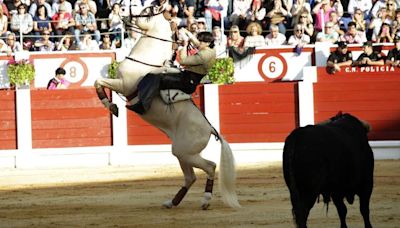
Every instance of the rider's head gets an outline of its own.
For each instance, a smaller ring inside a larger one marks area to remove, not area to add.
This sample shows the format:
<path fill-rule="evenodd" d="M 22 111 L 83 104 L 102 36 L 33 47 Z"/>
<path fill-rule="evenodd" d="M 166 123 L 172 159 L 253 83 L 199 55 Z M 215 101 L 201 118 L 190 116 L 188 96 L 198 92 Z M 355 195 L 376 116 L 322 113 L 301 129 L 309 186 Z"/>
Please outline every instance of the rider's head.
<path fill-rule="evenodd" d="M 209 43 L 209 47 L 212 48 L 214 47 L 214 39 L 212 33 L 204 31 L 205 32 L 201 32 L 197 34 L 197 39 L 201 42 Z"/>

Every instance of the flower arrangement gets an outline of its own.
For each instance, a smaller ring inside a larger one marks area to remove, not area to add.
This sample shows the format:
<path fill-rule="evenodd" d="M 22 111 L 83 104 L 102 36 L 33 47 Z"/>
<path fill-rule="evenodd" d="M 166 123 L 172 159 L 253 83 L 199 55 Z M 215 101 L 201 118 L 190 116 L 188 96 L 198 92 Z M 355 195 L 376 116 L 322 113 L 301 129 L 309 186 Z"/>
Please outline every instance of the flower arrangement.
<path fill-rule="evenodd" d="M 113 79 L 117 78 L 117 70 L 120 63 L 121 62 L 117 62 L 116 60 L 113 60 L 111 64 L 109 65 L 108 70 L 108 74 L 109 78 Z"/>
<path fill-rule="evenodd" d="M 16 60 L 14 59 L 13 59 L 8 62 L 7 73 L 8 76 L 10 81 L 10 84 L 19 87 L 23 85 L 30 85 L 30 84 L 33 80 L 35 76 L 35 70 L 34 65 L 27 60 L 14 61 Z"/>
<path fill-rule="evenodd" d="M 232 58 L 230 57 L 226 57 L 228 58 L 218 58 L 215 62 L 213 66 L 209 71 L 206 77 L 209 80 L 213 83 L 218 84 L 230 84 L 234 83 L 234 63 Z"/>

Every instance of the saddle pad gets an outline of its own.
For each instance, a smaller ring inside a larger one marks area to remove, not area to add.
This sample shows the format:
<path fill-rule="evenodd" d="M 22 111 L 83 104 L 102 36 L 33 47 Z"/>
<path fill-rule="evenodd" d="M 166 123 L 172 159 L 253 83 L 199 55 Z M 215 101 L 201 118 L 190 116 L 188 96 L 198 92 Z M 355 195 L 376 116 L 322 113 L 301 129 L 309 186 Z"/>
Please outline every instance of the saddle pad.
<path fill-rule="evenodd" d="M 185 93 L 180 90 L 174 89 L 168 89 L 164 90 L 160 90 L 160 95 L 163 101 L 167 104 L 171 104 L 179 101 L 191 99 L 191 95 Z"/>

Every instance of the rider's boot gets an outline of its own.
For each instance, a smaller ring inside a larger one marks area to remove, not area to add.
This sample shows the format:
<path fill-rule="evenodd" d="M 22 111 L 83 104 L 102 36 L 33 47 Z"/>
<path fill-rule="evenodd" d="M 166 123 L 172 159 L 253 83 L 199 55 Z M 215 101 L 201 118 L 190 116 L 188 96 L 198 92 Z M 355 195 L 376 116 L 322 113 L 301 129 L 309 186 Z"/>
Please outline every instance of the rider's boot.
<path fill-rule="evenodd" d="M 145 110 L 141 101 L 139 101 L 135 104 L 131 105 L 126 105 L 126 108 L 139 114 L 142 115 L 145 113 Z"/>
<path fill-rule="evenodd" d="M 159 93 L 159 88 L 160 76 L 153 74 L 148 74 L 139 82 L 138 89 L 138 93 L 139 101 L 135 104 L 126 106 L 127 109 L 134 111 L 139 114 L 142 115 L 148 110 L 150 109 L 153 98 Z"/>

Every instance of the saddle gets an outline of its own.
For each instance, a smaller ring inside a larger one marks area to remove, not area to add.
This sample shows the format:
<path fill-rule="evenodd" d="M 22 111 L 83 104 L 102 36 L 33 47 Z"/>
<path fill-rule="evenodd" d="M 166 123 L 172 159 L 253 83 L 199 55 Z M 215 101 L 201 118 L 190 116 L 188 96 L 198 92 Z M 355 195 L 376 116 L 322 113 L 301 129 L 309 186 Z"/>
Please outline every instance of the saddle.
<path fill-rule="evenodd" d="M 174 89 L 166 89 L 164 90 L 160 90 L 160 95 L 163 101 L 167 104 L 172 104 L 181 101 L 191 99 L 191 94 L 189 94 L 185 93 L 180 90 Z"/>

